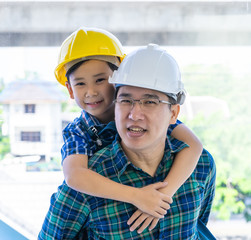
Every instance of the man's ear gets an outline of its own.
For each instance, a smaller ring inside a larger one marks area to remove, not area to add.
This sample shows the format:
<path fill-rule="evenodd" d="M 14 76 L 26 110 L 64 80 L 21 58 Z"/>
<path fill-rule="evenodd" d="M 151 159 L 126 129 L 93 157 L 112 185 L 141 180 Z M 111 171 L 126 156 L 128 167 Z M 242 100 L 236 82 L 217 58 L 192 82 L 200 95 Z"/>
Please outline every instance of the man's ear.
<path fill-rule="evenodd" d="M 66 86 L 68 91 L 71 99 L 74 99 L 74 96 L 73 91 L 69 82 L 67 80 L 65 84 Z"/>
<path fill-rule="evenodd" d="M 170 124 L 175 124 L 179 114 L 180 110 L 180 105 L 178 104 L 174 105 L 171 105 L 171 115 Z"/>

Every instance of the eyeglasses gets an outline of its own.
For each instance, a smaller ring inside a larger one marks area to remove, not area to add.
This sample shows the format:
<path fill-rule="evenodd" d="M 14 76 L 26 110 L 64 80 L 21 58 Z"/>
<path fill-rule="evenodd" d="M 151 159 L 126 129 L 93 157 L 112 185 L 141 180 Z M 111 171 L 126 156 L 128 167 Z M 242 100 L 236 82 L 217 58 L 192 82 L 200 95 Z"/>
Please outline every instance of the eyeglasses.
<path fill-rule="evenodd" d="M 167 101 L 156 99 L 158 98 L 144 98 L 137 100 L 133 99 L 129 97 L 121 97 L 114 100 L 114 103 L 118 103 L 121 107 L 129 107 L 131 110 L 137 101 L 140 105 L 142 110 L 155 109 L 161 103 L 163 103 L 171 105 L 171 103 Z"/>

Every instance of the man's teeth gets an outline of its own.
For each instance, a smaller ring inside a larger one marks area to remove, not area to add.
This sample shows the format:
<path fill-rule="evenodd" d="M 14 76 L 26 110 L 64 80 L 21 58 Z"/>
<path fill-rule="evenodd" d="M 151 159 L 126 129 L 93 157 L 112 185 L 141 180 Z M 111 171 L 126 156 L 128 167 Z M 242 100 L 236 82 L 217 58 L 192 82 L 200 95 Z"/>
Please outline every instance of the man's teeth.
<path fill-rule="evenodd" d="M 129 131 L 136 132 L 141 132 L 146 131 L 142 128 L 141 128 L 131 127 L 133 128 L 128 128 Z"/>

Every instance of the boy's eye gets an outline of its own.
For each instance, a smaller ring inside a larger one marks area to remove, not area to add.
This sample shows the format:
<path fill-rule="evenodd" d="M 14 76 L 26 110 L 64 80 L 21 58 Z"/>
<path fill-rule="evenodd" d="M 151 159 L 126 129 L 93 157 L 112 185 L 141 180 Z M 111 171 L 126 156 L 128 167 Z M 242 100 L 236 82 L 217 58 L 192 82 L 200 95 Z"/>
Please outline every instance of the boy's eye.
<path fill-rule="evenodd" d="M 86 84 L 83 82 L 79 82 L 74 85 L 76 86 L 84 86 Z"/>
<path fill-rule="evenodd" d="M 96 80 L 96 83 L 100 83 L 106 80 L 106 78 L 100 78 Z"/>

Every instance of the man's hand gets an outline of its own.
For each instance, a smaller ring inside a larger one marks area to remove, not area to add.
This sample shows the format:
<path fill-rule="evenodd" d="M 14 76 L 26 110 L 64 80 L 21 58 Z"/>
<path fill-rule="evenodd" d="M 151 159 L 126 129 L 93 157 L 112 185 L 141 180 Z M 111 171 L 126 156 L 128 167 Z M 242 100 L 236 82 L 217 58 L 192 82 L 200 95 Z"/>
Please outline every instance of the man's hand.
<path fill-rule="evenodd" d="M 132 200 L 132 204 L 136 206 L 139 210 L 152 216 L 158 218 L 163 218 L 167 211 L 170 207 L 170 205 L 172 202 L 172 198 L 165 194 L 160 192 L 159 190 L 167 185 L 167 182 L 157 182 L 159 183 L 152 184 L 142 188 L 138 188 L 135 195 L 134 194 L 134 199 Z"/>
<path fill-rule="evenodd" d="M 128 221 L 127 224 L 130 225 L 130 231 L 133 231 L 140 226 L 140 227 L 137 231 L 138 234 L 142 233 L 149 225 L 149 230 L 151 231 L 157 224 L 159 220 L 159 218 L 155 218 L 152 216 L 142 212 L 141 210 L 137 210 L 131 217 Z M 133 224 L 133 225 L 130 224 L 134 223 Z"/>

